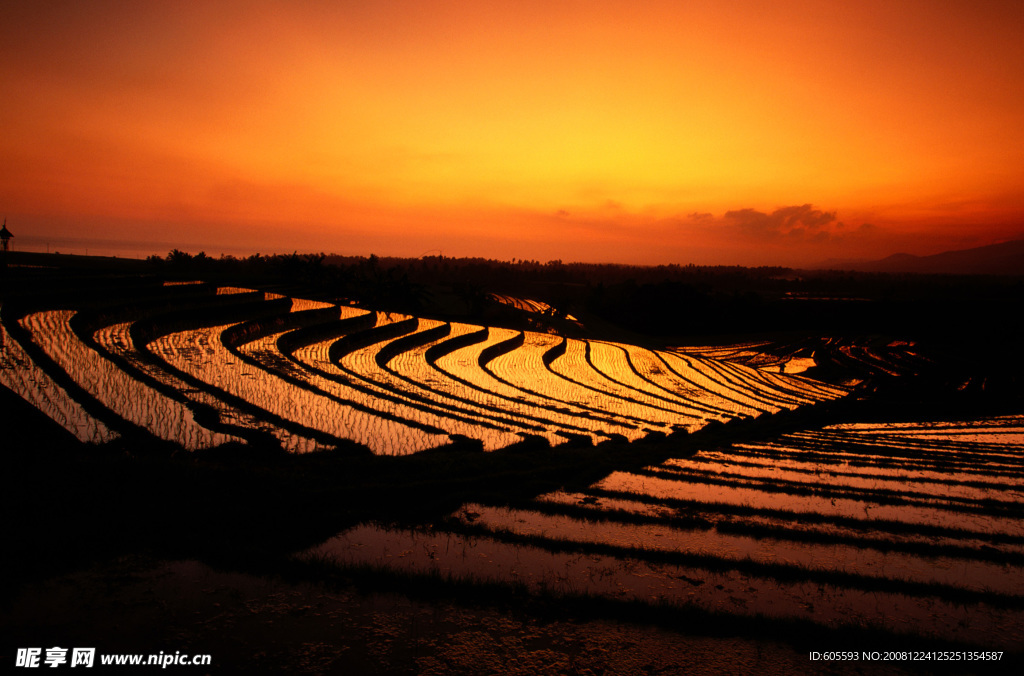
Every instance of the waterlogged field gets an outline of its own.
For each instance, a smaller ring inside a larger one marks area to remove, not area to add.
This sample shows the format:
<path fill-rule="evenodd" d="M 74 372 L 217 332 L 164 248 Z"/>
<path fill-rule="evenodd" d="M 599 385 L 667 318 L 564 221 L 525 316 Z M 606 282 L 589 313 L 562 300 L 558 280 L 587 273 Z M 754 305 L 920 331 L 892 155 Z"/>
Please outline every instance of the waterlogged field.
<path fill-rule="evenodd" d="M 510 306 L 527 313 L 543 315 L 552 315 L 556 313 L 556 309 L 544 302 L 531 299 L 527 299 L 511 296 L 504 294 L 489 294 L 490 298 L 502 304 Z M 578 321 L 571 315 L 565 315 L 566 319 L 573 322 Z"/>
<path fill-rule="evenodd" d="M 160 438 L 188 448 L 206 448 L 236 440 L 230 436 L 215 432 L 197 423 L 189 409 L 180 402 L 164 395 L 134 378 L 117 365 L 86 345 L 70 326 L 73 311 L 59 310 L 33 313 L 20 320 L 21 325 L 31 336 L 33 341 L 59 369 L 65 373 L 88 395 L 101 402 L 110 412 L 126 422 L 150 431 Z"/>
<path fill-rule="evenodd" d="M 198 465 L 251 458 L 264 481 L 262 459 L 274 458 L 270 482 L 279 468 L 325 467 L 324 499 L 358 502 L 297 538 L 279 558 L 312 580 L 363 579 L 382 588 L 393 582 L 475 598 L 525 599 L 584 618 L 594 608 L 607 619 L 623 614 L 674 632 L 711 625 L 708 636 L 759 640 L 760 631 L 792 644 L 805 630 L 833 638 L 853 629 L 877 640 L 866 649 L 902 647 L 901 639 L 1000 650 L 1024 646 L 1024 416 L 837 424 L 872 392 L 859 382 L 903 377 L 928 361 L 908 342 L 874 339 L 861 343 L 832 338 L 663 349 L 542 332 L 557 311 L 541 302 L 505 297 L 501 301 L 531 316 L 528 331 L 388 313 L 239 288 L 180 283 L 120 304 L 116 298 L 91 300 L 80 310 L 63 307 L 0 308 L 0 383 L 86 443 L 143 447 L 155 440 Z M 266 528 L 301 530 L 287 505 L 273 504 L 285 517 Z M 301 468 L 288 476 L 304 492 L 311 483 Z M 829 367 L 841 374 L 848 387 L 820 379 Z M 263 454 L 268 448 L 308 457 Z"/>
<path fill-rule="evenodd" d="M 209 391 L 196 386 L 195 381 L 187 380 L 185 373 L 176 373 L 165 364 L 153 360 L 149 351 L 136 349 L 130 331 L 132 324 L 125 322 L 101 328 L 93 334 L 93 339 L 98 346 L 112 355 L 118 356 L 152 382 L 177 393 L 193 404 L 206 407 L 216 413 L 219 422 L 225 426 L 271 434 L 283 448 L 290 452 L 309 452 L 323 447 L 314 440 L 276 425 L 265 416 L 235 405 Z"/>
<path fill-rule="evenodd" d="M 516 348 L 520 333 L 509 329 L 487 328 L 476 334 L 478 339 L 465 346 L 456 346 L 433 359 L 432 366 L 448 380 L 454 389 L 463 391 L 483 402 L 489 408 L 508 411 L 514 415 L 531 418 L 539 421 L 544 427 L 543 436 L 550 440 L 558 441 L 567 438 L 556 436 L 561 433 L 582 434 L 594 441 L 607 440 L 609 434 L 619 434 L 631 439 L 643 436 L 636 424 L 609 418 L 600 418 L 574 401 L 559 401 L 550 399 L 528 389 L 523 389 L 501 378 L 491 368 L 491 355 Z M 525 367 L 526 350 L 519 355 L 523 360 L 519 366 Z"/>
<path fill-rule="evenodd" d="M 513 506 L 468 504 L 426 529 L 367 523 L 348 530 L 302 556 L 348 566 L 380 567 L 413 575 L 474 583 L 509 584 L 536 593 L 569 599 L 583 596 L 736 617 L 803 621 L 835 629 L 868 629 L 895 636 L 970 643 L 998 649 L 1024 642 L 1024 491 L 1019 487 L 1024 465 L 1024 416 L 958 422 L 832 426 L 810 433 L 785 434 L 769 443 L 745 443 L 701 451 L 634 471 L 615 472 L 581 490 L 550 492 Z M 951 469 L 949 462 L 971 458 Z"/>
<path fill-rule="evenodd" d="M 207 384 L 216 391 L 237 399 L 272 418 L 287 421 L 304 430 L 318 431 L 335 441 L 348 439 L 369 445 L 379 452 L 400 452 L 405 449 L 416 451 L 443 443 L 439 435 L 413 428 L 365 410 L 373 401 L 358 401 L 360 393 L 344 391 L 325 383 L 304 387 L 302 383 L 273 372 L 230 351 L 218 337 L 232 325 L 222 325 L 170 334 L 154 342 L 149 348 L 171 366 Z M 339 395 L 353 395 L 348 400 Z"/>
<path fill-rule="evenodd" d="M 187 291 L 178 307 L 116 306 L 94 308 L 80 319 L 74 309 L 42 310 L 3 320 L 18 325 L 22 337 L 4 336 L 7 386 L 81 438 L 101 442 L 122 433 L 147 433 L 192 451 L 229 443 L 273 443 L 290 452 L 303 453 L 354 442 L 377 454 L 402 455 L 472 439 L 486 450 L 498 450 L 536 436 L 555 446 L 576 438 L 592 443 L 696 431 L 708 424 L 809 406 L 845 396 L 849 390 L 807 379 L 673 351 L 658 351 L 629 345 L 379 313 L 235 287 L 216 288 L 193 284 L 170 287 Z M 28 356 L 18 340 L 30 342 L 39 363 Z M 73 383 L 63 388 L 41 376 L 48 369 L 55 380 Z M 45 385 L 25 385 L 26 378 Z"/>
<path fill-rule="evenodd" d="M 490 392 L 470 386 L 464 381 L 438 369 L 434 355 L 448 351 L 453 343 L 469 340 L 483 339 L 484 327 L 459 323 L 443 324 L 435 322 L 433 328 L 421 332 L 423 339 L 415 340 L 416 346 L 386 356 L 378 361 L 380 367 L 393 376 L 396 388 L 422 401 L 475 418 L 486 424 L 500 425 L 505 430 L 541 436 L 552 445 L 564 442 L 565 438 L 558 435 L 537 412 L 523 411 L 502 401 Z M 500 448 L 500 439 L 497 445 L 484 440 L 484 447 Z M 562 425 L 571 425 L 571 420 L 565 420 Z"/>
<path fill-rule="evenodd" d="M 0 324 L 0 383 L 45 414 L 81 441 L 88 443 L 104 443 L 117 437 L 116 433 L 83 409 L 81 405 L 71 397 L 41 368 L 32 359 L 21 345 L 9 335 L 4 327 Z"/>

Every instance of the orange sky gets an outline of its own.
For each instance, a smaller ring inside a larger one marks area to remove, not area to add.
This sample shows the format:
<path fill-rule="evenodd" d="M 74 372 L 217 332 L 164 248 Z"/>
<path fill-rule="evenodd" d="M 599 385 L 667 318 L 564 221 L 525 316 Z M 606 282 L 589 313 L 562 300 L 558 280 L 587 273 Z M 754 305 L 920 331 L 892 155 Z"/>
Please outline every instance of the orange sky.
<path fill-rule="evenodd" d="M 924 254 L 1024 237 L 1024 4 L 1012 1 L 938 0 L 841 3 L 790 0 L 681 2 L 520 0 L 507 2 L 374 1 L 176 2 L 6 0 L 0 7 L 0 210 L 22 248 L 60 237 L 150 239 L 217 251 L 219 247 L 413 256 L 440 249 L 445 255 L 655 263 L 809 264 L 831 257 L 880 257 L 899 251 Z"/>

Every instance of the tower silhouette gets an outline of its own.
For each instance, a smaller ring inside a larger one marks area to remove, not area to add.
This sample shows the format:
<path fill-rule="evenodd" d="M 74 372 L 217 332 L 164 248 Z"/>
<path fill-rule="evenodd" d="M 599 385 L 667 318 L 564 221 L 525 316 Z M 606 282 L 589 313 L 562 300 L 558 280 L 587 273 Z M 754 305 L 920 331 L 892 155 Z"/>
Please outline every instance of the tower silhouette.
<path fill-rule="evenodd" d="M 2 240 L 2 250 L 6 252 L 9 250 L 9 243 L 11 238 L 13 238 L 13 234 L 7 229 L 6 224 L 6 218 L 4 218 L 2 229 L 0 229 L 0 240 Z"/>

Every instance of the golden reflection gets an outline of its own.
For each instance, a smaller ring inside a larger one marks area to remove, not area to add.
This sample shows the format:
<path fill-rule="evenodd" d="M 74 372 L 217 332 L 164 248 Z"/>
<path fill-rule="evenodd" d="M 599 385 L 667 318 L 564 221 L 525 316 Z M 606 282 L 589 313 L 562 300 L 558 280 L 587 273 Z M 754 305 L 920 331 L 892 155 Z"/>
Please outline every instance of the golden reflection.
<path fill-rule="evenodd" d="M 34 313 L 23 318 L 20 323 L 32 336 L 33 341 L 65 372 L 83 389 L 118 416 L 153 433 L 161 438 L 178 444 L 187 449 L 207 448 L 240 439 L 209 430 L 194 421 L 191 411 L 181 403 L 162 394 L 133 378 L 117 365 L 84 344 L 73 331 L 70 324 L 74 311 L 61 310 Z"/>
<path fill-rule="evenodd" d="M 0 383 L 28 402 L 83 442 L 90 443 L 103 443 L 118 438 L 118 434 L 88 413 L 58 385 L 32 360 L 19 343 L 11 337 L 0 322 Z"/>

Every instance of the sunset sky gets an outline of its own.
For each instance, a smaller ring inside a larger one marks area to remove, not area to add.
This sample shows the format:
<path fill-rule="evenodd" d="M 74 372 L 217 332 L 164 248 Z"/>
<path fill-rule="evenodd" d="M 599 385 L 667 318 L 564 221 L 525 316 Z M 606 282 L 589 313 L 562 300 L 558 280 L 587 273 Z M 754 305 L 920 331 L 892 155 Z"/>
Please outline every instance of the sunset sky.
<path fill-rule="evenodd" d="M 22 250 L 73 239 L 125 239 L 217 252 L 328 251 L 348 254 L 473 256 L 638 263 L 812 264 L 830 258 L 879 258 L 900 251 L 923 255 L 1024 237 L 1024 6 L 1019 0 L 953 0 L 826 2 L 795 0 L 442 2 L 369 0 L 177 2 L 5 0 L 0 6 L 0 210 Z"/>

